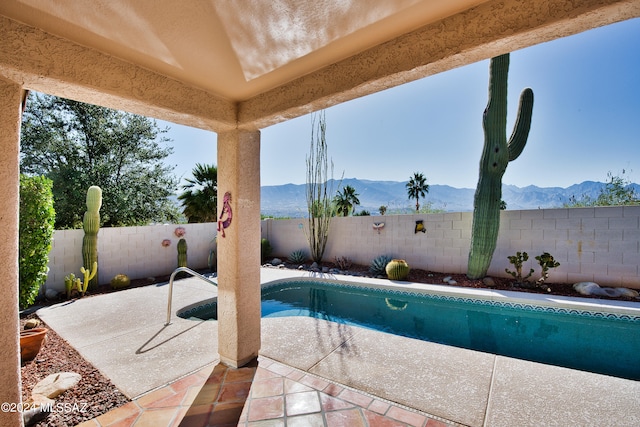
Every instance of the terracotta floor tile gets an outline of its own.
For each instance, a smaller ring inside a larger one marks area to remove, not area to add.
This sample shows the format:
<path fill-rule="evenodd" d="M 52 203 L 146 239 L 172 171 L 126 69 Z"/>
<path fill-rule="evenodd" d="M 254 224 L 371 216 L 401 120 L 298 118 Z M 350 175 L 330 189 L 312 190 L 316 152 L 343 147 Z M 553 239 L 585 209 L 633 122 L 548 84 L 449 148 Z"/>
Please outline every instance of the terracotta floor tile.
<path fill-rule="evenodd" d="M 181 427 L 205 427 L 208 423 L 213 406 L 212 403 L 208 405 L 194 405 L 190 406 L 186 412 L 180 411 L 177 412 L 177 416 L 182 417 L 178 425 Z"/>
<path fill-rule="evenodd" d="M 171 388 L 167 387 L 164 387 L 147 394 L 135 400 L 139 406 L 143 408 L 150 407 L 156 402 L 167 398 L 175 394 Z"/>
<path fill-rule="evenodd" d="M 294 369 L 288 366 L 280 364 L 280 363 L 275 362 L 267 368 L 269 370 L 280 375 L 285 376 L 295 371 Z"/>
<path fill-rule="evenodd" d="M 449 425 L 445 423 L 438 420 L 433 419 L 429 418 L 425 426 L 426 427 L 446 427 Z"/>
<path fill-rule="evenodd" d="M 366 427 L 365 421 L 359 409 L 350 409 L 346 410 L 330 412 L 325 414 L 327 425 L 333 427 Z"/>
<path fill-rule="evenodd" d="M 218 402 L 237 402 L 239 401 L 244 402 L 249 395 L 251 384 L 251 382 L 239 382 L 227 383 L 225 382 L 222 387 L 219 397 L 217 399 Z"/>
<path fill-rule="evenodd" d="M 224 383 L 235 382 L 252 381 L 255 375 L 256 368 L 239 368 L 237 369 L 228 369 L 227 373 L 224 379 Z"/>
<path fill-rule="evenodd" d="M 406 410 L 400 407 L 392 406 L 387 412 L 386 416 L 409 424 L 413 426 L 423 426 L 427 419 L 428 418 L 424 416 L 411 411 Z"/>
<path fill-rule="evenodd" d="M 251 399 L 250 404 L 248 418 L 249 421 L 266 420 L 274 418 L 280 418 L 284 416 L 284 396 L 276 396 L 272 397 L 257 399 Z"/>
<path fill-rule="evenodd" d="M 344 389 L 345 388 L 341 386 L 336 384 L 330 383 L 326 388 L 322 390 L 322 392 L 332 396 L 338 396 Z"/>
<path fill-rule="evenodd" d="M 314 391 L 306 392 L 288 394 L 285 397 L 285 407 L 287 416 L 315 413 L 321 411 L 321 407 L 318 392 Z"/>
<path fill-rule="evenodd" d="M 153 401 L 146 404 L 145 408 L 153 408 L 172 407 L 176 407 L 181 406 L 186 394 L 187 394 L 188 390 L 183 390 L 176 392 L 171 395 L 159 400 Z"/>
<path fill-rule="evenodd" d="M 284 392 L 288 394 L 291 393 L 310 391 L 314 391 L 314 389 L 308 386 L 302 384 L 298 382 L 291 380 L 287 378 L 287 379 L 284 380 Z"/>
<path fill-rule="evenodd" d="M 255 380 L 251 386 L 251 393 L 250 391 L 251 398 L 257 398 L 273 396 L 280 395 L 284 393 L 284 381 L 282 377 L 277 377 L 264 380 Z"/>
<path fill-rule="evenodd" d="M 338 395 L 338 398 L 351 402 L 358 406 L 365 408 L 369 406 L 373 400 L 371 397 L 362 394 L 348 389 L 346 389 Z"/>
<path fill-rule="evenodd" d="M 135 427 L 152 427 L 165 426 L 170 425 L 175 416 L 180 412 L 179 408 L 164 408 L 160 409 L 148 409 L 143 412 L 140 416 L 135 423 Z"/>
<path fill-rule="evenodd" d="M 298 381 L 301 383 L 309 386 L 319 391 L 322 391 L 331 384 L 327 381 L 318 377 L 310 375 L 305 375 Z"/>
<path fill-rule="evenodd" d="M 287 427 L 325 427 L 323 416 L 319 413 L 313 414 L 303 415 L 292 417 L 287 417 Z"/>
<path fill-rule="evenodd" d="M 207 378 L 205 384 L 217 384 L 222 383 L 224 378 L 226 374 L 227 368 L 226 366 L 222 364 L 217 364 L 213 369 L 211 373 Z"/>
<path fill-rule="evenodd" d="M 181 406 L 188 406 L 192 404 L 195 400 L 200 392 L 201 388 L 201 386 L 194 386 L 189 388 L 182 393 L 181 392 L 182 397 L 183 397 L 181 402 L 180 403 Z"/>
<path fill-rule="evenodd" d="M 383 415 L 387 412 L 391 405 L 385 402 L 375 399 L 374 399 L 367 409 L 369 409 L 369 410 Z"/>
<path fill-rule="evenodd" d="M 209 404 L 214 402 L 217 400 L 220 389 L 220 384 L 215 384 L 205 384 L 198 392 L 198 394 L 192 403 L 195 405 Z"/>
<path fill-rule="evenodd" d="M 283 419 L 273 419 L 271 420 L 259 421 L 251 422 L 247 423 L 247 427 L 283 427 L 285 426 L 284 421 Z"/>
<path fill-rule="evenodd" d="M 254 377 L 254 381 L 257 380 L 262 380 L 272 378 L 279 378 L 282 376 L 278 374 L 267 369 L 260 367 L 256 370 L 256 373 Z"/>
<path fill-rule="evenodd" d="M 363 410 L 364 416 L 369 426 L 382 427 L 406 427 L 406 424 L 401 422 L 397 420 L 392 419 L 368 410 Z"/>
<path fill-rule="evenodd" d="M 333 411 L 347 409 L 355 407 L 353 404 L 344 400 L 336 398 L 332 396 L 327 395 L 323 393 L 320 393 L 320 399 L 322 407 L 324 411 Z"/>
<path fill-rule="evenodd" d="M 303 376 L 304 378 L 305 373 L 301 371 L 295 370 L 293 370 L 293 371 L 286 375 L 286 377 L 290 379 L 295 381 L 299 381 Z"/>
<path fill-rule="evenodd" d="M 140 416 L 140 414 L 136 414 L 107 425 L 101 425 L 104 427 L 131 427 L 135 425 L 137 420 Z"/>
<path fill-rule="evenodd" d="M 201 386 L 205 383 L 206 379 L 201 376 L 197 374 L 192 374 L 178 380 L 170 385 L 170 387 L 173 391 L 178 392 L 193 386 Z"/>
<path fill-rule="evenodd" d="M 129 402 L 124 405 L 110 411 L 96 418 L 96 419 L 102 426 L 106 426 L 115 422 L 132 416 L 133 415 L 137 416 L 141 413 L 141 408 L 134 402 Z"/>
<path fill-rule="evenodd" d="M 243 410 L 244 402 L 232 402 L 230 403 L 220 403 L 215 405 L 212 413 L 209 419 L 209 426 L 233 425 L 237 425 L 240 419 L 240 416 Z"/>

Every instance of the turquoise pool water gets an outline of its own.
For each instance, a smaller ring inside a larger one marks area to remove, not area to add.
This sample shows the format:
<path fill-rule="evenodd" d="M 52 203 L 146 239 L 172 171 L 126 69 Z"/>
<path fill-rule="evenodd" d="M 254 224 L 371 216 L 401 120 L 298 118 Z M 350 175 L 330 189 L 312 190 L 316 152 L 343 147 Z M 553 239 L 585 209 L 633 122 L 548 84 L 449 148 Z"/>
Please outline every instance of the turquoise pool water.
<path fill-rule="evenodd" d="M 477 299 L 418 294 L 383 290 L 322 282 L 292 281 L 268 286 L 262 289 L 262 317 L 306 316 L 370 328 L 412 338 L 544 363 L 636 380 L 640 380 L 640 317 L 555 308 L 524 304 L 486 301 Z M 214 302 L 177 313 L 182 317 L 195 317 L 203 319 L 217 318 L 216 306 Z"/>

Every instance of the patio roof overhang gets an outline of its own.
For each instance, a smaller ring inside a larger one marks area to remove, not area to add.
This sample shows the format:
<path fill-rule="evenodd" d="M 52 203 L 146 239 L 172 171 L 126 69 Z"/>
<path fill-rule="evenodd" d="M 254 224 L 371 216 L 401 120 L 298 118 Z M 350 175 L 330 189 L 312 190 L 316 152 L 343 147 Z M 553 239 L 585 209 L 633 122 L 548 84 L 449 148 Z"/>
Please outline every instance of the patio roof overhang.
<path fill-rule="evenodd" d="M 616 22 L 640 16 L 640 1 L 636 0 L 411 0 L 388 0 L 300 2 L 295 0 L 222 2 L 192 0 L 186 4 L 169 0 L 118 0 L 64 3 L 41 0 L 4 0 L 0 6 L 0 75 L 31 89 L 218 132 L 234 129 L 258 129 L 336 104 L 497 55 Z"/>

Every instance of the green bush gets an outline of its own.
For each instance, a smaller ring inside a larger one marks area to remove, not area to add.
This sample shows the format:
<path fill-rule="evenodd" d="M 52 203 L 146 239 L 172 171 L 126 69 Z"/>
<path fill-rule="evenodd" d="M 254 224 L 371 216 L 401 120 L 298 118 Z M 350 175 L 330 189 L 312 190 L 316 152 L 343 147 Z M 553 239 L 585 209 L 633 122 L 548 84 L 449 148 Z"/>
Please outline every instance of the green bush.
<path fill-rule="evenodd" d="M 19 302 L 20 308 L 25 308 L 33 304 L 41 286 L 45 283 L 48 271 L 48 256 L 51 246 L 55 220 L 55 213 L 53 205 L 52 181 L 45 177 L 28 177 L 21 174 L 20 179 L 19 243 Z"/>

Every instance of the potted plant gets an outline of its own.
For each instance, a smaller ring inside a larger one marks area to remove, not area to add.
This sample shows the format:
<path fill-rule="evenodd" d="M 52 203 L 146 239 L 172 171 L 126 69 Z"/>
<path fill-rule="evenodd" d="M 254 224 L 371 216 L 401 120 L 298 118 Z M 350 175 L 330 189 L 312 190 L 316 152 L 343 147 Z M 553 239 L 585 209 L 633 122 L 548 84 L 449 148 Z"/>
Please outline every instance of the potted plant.
<path fill-rule="evenodd" d="M 20 332 L 20 353 L 22 362 L 31 361 L 38 353 L 46 336 L 48 329 L 40 327 L 21 331 Z"/>

